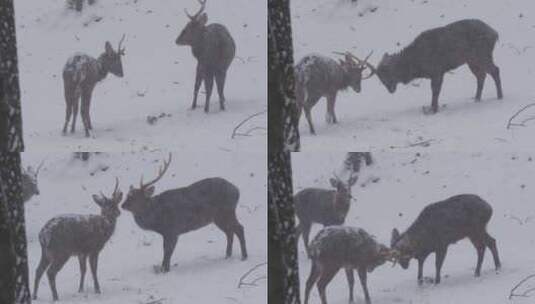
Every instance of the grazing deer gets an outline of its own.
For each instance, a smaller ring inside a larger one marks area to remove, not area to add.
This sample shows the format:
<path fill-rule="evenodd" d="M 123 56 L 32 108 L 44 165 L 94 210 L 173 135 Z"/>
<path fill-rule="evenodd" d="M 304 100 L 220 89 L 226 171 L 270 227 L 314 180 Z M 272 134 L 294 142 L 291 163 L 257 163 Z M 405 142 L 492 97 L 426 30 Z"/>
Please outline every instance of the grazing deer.
<path fill-rule="evenodd" d="M 38 177 L 40 170 L 45 162 L 41 162 L 35 171 L 31 166 L 28 166 L 26 170 L 23 169 L 21 174 L 22 180 L 22 199 L 24 203 L 28 201 L 35 195 L 39 195 L 40 193 L 38 186 Z"/>
<path fill-rule="evenodd" d="M 67 0 L 68 6 L 77 10 L 75 11 L 81 12 L 83 8 L 83 6 L 84 0 Z M 93 5 L 95 2 L 95 0 L 87 0 L 87 1 L 89 5 Z"/>
<path fill-rule="evenodd" d="M 353 269 L 357 270 L 364 294 L 366 303 L 370 304 L 371 302 L 367 286 L 367 272 L 371 272 L 377 267 L 383 264 L 387 261 L 391 261 L 395 262 L 395 253 L 385 246 L 376 242 L 373 236 L 372 236 L 362 229 L 344 226 L 331 226 L 323 229 L 318 233 L 310 245 L 310 252 L 312 263 L 310 274 L 306 282 L 304 304 L 308 304 L 311 289 L 316 281 L 322 304 L 327 304 L 326 295 L 326 287 L 341 268 L 345 269 L 349 290 L 349 302 L 353 303 L 354 276 Z"/>
<path fill-rule="evenodd" d="M 451 197 L 443 201 L 431 204 L 424 208 L 413 224 L 401 235 L 397 229 L 392 230 L 391 248 L 399 252 L 398 260 L 403 269 L 407 269 L 412 258 L 418 259 L 418 283 L 423 284 L 423 267 L 425 260 L 431 253 L 435 253 L 436 259 L 436 269 L 435 284 L 439 284 L 441 279 L 441 270 L 449 245 L 468 237 L 476 249 L 478 257 L 474 275 L 479 277 L 486 247 L 491 250 L 497 271 L 501 266 L 496 245 L 496 240 L 487 233 L 486 227 L 492 215 L 492 207 L 477 195 L 464 194 Z"/>
<path fill-rule="evenodd" d="M 155 189 L 154 184 L 162 178 L 168 169 L 171 162 L 171 154 L 169 160 L 165 161 L 156 178 L 148 183 L 144 183 L 142 176 L 139 188 L 131 187 L 122 208 L 131 212 L 138 226 L 144 230 L 155 231 L 163 236 L 163 259 L 161 270 L 167 273 L 170 269 L 170 260 L 176 245 L 179 235 L 199 229 L 209 224 L 213 223 L 224 232 L 227 238 L 226 257 L 229 258 L 232 254 L 233 241 L 234 233 L 239 238 L 243 261 L 247 258 L 246 245 L 243 226 L 239 222 L 236 216 L 236 209 L 239 198 L 239 188 L 222 178 L 209 178 L 201 180 L 185 187 L 165 191 L 154 196 Z"/>
<path fill-rule="evenodd" d="M 494 80 L 497 90 L 498 100 L 503 98 L 499 68 L 494 64 L 493 51 L 498 38 L 498 33 L 487 24 L 479 20 L 461 20 L 444 26 L 423 32 L 408 46 L 398 53 L 393 55 L 385 54 L 377 68 L 378 77 L 390 93 L 394 93 L 399 82 L 406 84 L 417 78 L 431 79 L 432 99 L 430 113 L 436 113 L 438 109 L 438 100 L 445 73 L 461 66 L 467 64 L 477 80 L 476 101 L 480 101 L 486 75 L 490 74 Z"/>
<path fill-rule="evenodd" d="M 235 43 L 230 33 L 224 25 L 216 23 L 206 25 L 207 21 L 207 14 L 203 12 L 207 1 L 198 0 L 202 7 L 195 15 L 191 15 L 185 10 L 186 14 L 190 20 L 176 39 L 177 46 L 191 46 L 193 56 L 197 59 L 197 64 L 194 89 L 194 95 L 191 109 L 195 109 L 197 105 L 197 97 L 201 82 L 204 82 L 206 97 L 204 112 L 209 113 L 209 103 L 212 92 L 214 79 L 216 83 L 220 102 L 220 109 L 225 111 L 225 101 L 224 90 L 227 71 L 235 56 L 236 48 Z"/>
<path fill-rule="evenodd" d="M 375 70 L 367 61 L 372 54 L 371 52 L 363 61 L 349 52 L 343 53 L 334 52 L 344 56 L 344 60 L 340 59 L 338 63 L 333 59 L 315 54 L 308 55 L 301 59 L 295 68 L 296 90 L 296 100 L 298 107 L 298 116 L 300 119 L 303 108 L 312 134 L 316 134 L 312 121 L 311 114 L 311 110 L 323 96 L 327 98 L 327 106 L 326 119 L 327 123 L 337 123 L 337 119 L 334 110 L 337 93 L 350 87 L 358 94 L 361 90 L 361 81 L 372 77 Z M 362 73 L 366 68 L 370 68 L 373 73 L 363 78 Z"/>
<path fill-rule="evenodd" d="M 302 232 L 303 236 L 303 241 L 308 255 L 310 255 L 308 246 L 311 227 L 313 223 L 318 223 L 324 226 L 337 225 L 342 225 L 345 221 L 345 219 L 349 210 L 352 197 L 351 192 L 351 188 L 356 182 L 359 176 L 355 175 L 351 175 L 347 182 L 343 182 L 337 177 L 330 179 L 330 184 L 336 190 L 329 190 L 318 188 L 307 188 L 300 191 L 294 195 L 294 201 L 296 210 L 296 214 L 299 220 L 297 228 L 297 239 Z"/>
<path fill-rule="evenodd" d="M 86 54 L 78 53 L 69 58 L 63 69 L 64 90 L 66 105 L 66 115 L 63 130 L 63 134 L 67 134 L 67 127 L 72 115 L 73 116 L 71 129 L 71 133 L 75 132 L 76 119 L 78 112 L 78 103 L 81 98 L 81 116 L 85 131 L 86 138 L 90 136 L 89 130 L 93 130 L 90 114 L 90 107 L 93 90 L 98 82 L 104 79 L 109 72 L 119 77 L 123 77 L 123 70 L 121 58 L 125 53 L 125 48 L 121 48 L 121 45 L 124 40 L 125 36 L 124 34 L 118 45 L 117 51 L 115 51 L 109 42 L 105 42 L 105 51 L 96 59 Z"/>
<path fill-rule="evenodd" d="M 91 196 L 101 209 L 101 215 L 86 215 L 70 214 L 57 216 L 48 221 L 39 233 L 39 239 L 42 251 L 42 257 L 36 270 L 33 300 L 37 298 L 39 282 L 45 270 L 47 270 L 47 274 L 54 301 L 58 300 L 55 277 L 71 256 L 77 256 L 79 261 L 81 277 L 80 276 L 79 292 L 83 292 L 87 260 L 88 256 L 91 270 L 93 276 L 95 292 L 100 294 L 100 287 L 97 275 L 97 267 L 99 254 L 115 230 L 116 221 L 120 213 L 118 206 L 124 196 L 118 188 L 119 182 L 117 178 L 112 196 L 107 198 L 104 194 Z"/>

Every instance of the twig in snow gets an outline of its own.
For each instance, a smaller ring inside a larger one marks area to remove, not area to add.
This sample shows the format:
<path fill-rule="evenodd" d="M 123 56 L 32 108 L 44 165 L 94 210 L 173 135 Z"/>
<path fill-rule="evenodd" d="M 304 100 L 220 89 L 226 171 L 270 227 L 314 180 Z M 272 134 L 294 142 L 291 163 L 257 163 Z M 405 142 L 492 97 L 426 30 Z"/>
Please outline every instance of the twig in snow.
<path fill-rule="evenodd" d="M 533 278 L 535 278 L 535 274 L 533 274 L 528 276 L 523 279 L 512 288 L 510 292 L 509 299 L 510 300 L 514 297 L 530 297 L 530 293 L 534 291 L 535 291 L 535 287 L 531 287 L 521 293 L 515 293 L 516 290 L 524 284 L 524 283 Z"/>
<path fill-rule="evenodd" d="M 231 139 L 233 139 L 237 136 L 239 135 L 246 136 L 250 136 L 250 132 L 257 129 L 261 129 L 263 127 L 255 127 L 249 130 L 245 133 L 237 133 L 238 129 L 248 121 L 257 116 L 267 113 L 267 110 L 265 110 L 251 115 L 249 116 L 238 124 L 233 130 L 231 137 Z"/>
<path fill-rule="evenodd" d="M 147 304 L 159 304 L 164 303 L 162 302 L 166 299 L 165 298 L 162 298 L 148 302 L 144 303 Z"/>
<path fill-rule="evenodd" d="M 413 143 L 403 146 L 390 146 L 391 149 L 399 148 L 403 148 L 420 147 L 429 147 L 433 141 L 434 143 L 435 141 L 435 139 L 427 139 L 429 140 L 424 140 Z"/>
<path fill-rule="evenodd" d="M 267 278 L 267 276 L 261 276 L 254 279 L 248 282 L 244 280 L 253 272 L 257 269 L 265 265 L 267 265 L 267 261 L 256 265 L 250 269 L 240 277 L 239 282 L 237 288 L 241 288 L 241 286 L 257 286 L 256 283 L 261 280 L 263 280 Z"/>
<path fill-rule="evenodd" d="M 529 108 L 535 106 L 535 103 L 531 103 L 523 107 L 519 110 L 512 116 L 510 118 L 508 121 L 506 128 L 506 129 L 510 129 L 513 126 L 520 126 L 524 127 L 526 126 L 525 123 L 532 120 L 535 120 L 535 116 L 532 116 L 526 119 L 525 119 L 520 123 L 514 123 L 513 121 L 516 117 Z"/>

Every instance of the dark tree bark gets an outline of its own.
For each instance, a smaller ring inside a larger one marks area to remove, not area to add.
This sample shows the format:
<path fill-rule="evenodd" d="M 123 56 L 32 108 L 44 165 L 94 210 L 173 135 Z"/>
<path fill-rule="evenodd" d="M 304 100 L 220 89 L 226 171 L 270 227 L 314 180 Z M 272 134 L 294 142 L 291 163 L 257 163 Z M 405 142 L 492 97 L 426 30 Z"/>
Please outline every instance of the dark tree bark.
<path fill-rule="evenodd" d="M 1 276 L 0 281 L 0 286 L 8 287 L 0 289 L 0 298 L 5 299 L 11 299 L 11 301 L 0 302 L 8 304 L 14 303 L 21 304 L 26 304 L 31 302 L 28 280 L 27 247 L 25 230 L 24 207 L 22 200 L 20 154 L 13 152 L 0 152 L 0 203 L 2 207 L 0 210 L 0 222 L 2 226 L 0 238 L 0 247 L 2 247 L 2 258 L 6 255 L 7 260 L 2 262 L 0 272 Z"/>
<path fill-rule="evenodd" d="M 292 37 L 289 0 L 269 0 L 268 5 L 268 93 L 269 114 L 268 112 L 269 125 L 268 130 L 269 134 L 268 145 L 270 150 L 275 151 L 298 151 L 300 147 L 298 128 L 297 106 L 295 100 L 295 90 L 294 69 Z"/>
<path fill-rule="evenodd" d="M 269 274 L 268 279 L 269 297 L 268 302 L 282 304 L 300 304 L 299 279 L 297 241 L 295 232 L 295 215 L 293 199 L 291 159 L 290 152 L 269 153 L 268 178 L 268 256 Z"/>
<path fill-rule="evenodd" d="M 0 97 L 0 151 L 15 152 L 21 152 L 23 149 L 21 112 L 17 54 L 14 14 L 13 0 L 2 0 L 0 3 L 0 90 L 2 91 Z"/>

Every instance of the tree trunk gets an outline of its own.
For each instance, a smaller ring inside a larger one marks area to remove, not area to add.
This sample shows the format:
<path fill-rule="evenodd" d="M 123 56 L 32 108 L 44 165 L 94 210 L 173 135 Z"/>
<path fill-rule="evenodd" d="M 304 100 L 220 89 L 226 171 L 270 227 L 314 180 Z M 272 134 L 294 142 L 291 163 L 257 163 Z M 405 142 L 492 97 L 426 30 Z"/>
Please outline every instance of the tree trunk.
<path fill-rule="evenodd" d="M 268 130 L 269 134 L 268 146 L 271 151 L 299 151 L 300 147 L 298 127 L 297 107 L 295 100 L 295 82 L 290 11 L 289 4 L 289 0 L 269 0 L 268 5 L 268 95 L 269 112 L 268 114 L 269 124 Z"/>
<path fill-rule="evenodd" d="M 268 262 L 269 267 L 268 286 L 269 291 L 268 300 L 269 303 L 291 304 L 299 304 L 300 302 L 297 242 L 295 231 L 295 213 L 293 201 L 292 176 L 291 165 L 291 157 L 289 152 L 269 153 L 268 178 Z"/>

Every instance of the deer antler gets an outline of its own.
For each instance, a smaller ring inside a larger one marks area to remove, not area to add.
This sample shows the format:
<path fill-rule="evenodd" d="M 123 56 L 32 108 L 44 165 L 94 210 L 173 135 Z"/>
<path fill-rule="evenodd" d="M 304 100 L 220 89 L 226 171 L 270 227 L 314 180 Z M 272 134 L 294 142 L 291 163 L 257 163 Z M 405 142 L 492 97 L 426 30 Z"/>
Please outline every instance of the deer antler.
<path fill-rule="evenodd" d="M 163 167 L 160 167 L 159 170 L 157 177 L 153 180 L 146 184 L 143 183 L 143 174 L 141 177 L 140 185 L 140 189 L 144 189 L 154 184 L 161 179 L 168 169 L 172 159 L 172 155 L 173 154 L 169 153 L 169 157 L 167 161 L 165 160 L 163 160 L 164 164 L 163 163 Z"/>
<path fill-rule="evenodd" d="M 117 194 L 119 184 L 119 180 L 117 176 L 116 178 L 116 182 L 112 195 L 112 197 L 115 197 Z"/>
<path fill-rule="evenodd" d="M 121 46 L 123 42 L 125 39 L 126 35 L 124 33 L 120 41 L 119 42 L 118 47 L 118 51 L 119 55 L 125 55 L 125 48 L 122 48 L 121 50 Z"/>
<path fill-rule="evenodd" d="M 206 5 L 206 1 L 208 0 L 198 0 L 198 1 L 201 5 L 201 7 L 197 13 L 193 15 L 190 15 L 187 10 L 188 9 L 184 9 L 185 12 L 188 17 L 192 20 L 196 19 L 204 10 Z"/>
<path fill-rule="evenodd" d="M 35 177 L 37 177 L 39 173 L 40 170 L 44 164 L 44 160 L 42 161 L 41 162 L 37 168 L 34 174 Z"/>
<path fill-rule="evenodd" d="M 371 64 L 368 61 L 368 60 L 372 55 L 374 51 L 372 50 L 367 57 L 363 60 L 360 59 L 351 53 L 348 52 L 348 53 L 352 58 L 356 59 L 359 63 L 361 65 L 365 66 L 370 69 L 371 72 L 370 75 L 369 75 L 361 79 L 363 80 L 368 79 L 374 76 L 377 72 L 376 68 Z"/>

